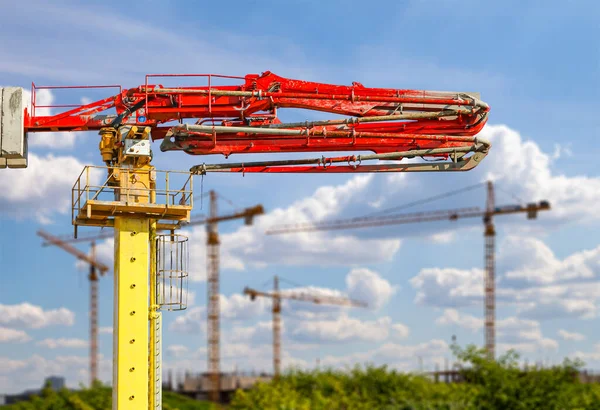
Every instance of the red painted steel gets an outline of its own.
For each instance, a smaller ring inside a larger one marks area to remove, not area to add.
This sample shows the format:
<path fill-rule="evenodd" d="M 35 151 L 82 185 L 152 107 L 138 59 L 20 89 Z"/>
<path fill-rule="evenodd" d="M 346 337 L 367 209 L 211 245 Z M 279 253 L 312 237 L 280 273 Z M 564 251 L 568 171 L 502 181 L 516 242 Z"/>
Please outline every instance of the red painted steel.
<path fill-rule="evenodd" d="M 143 85 L 126 90 L 116 86 L 96 86 L 92 87 L 118 87 L 120 93 L 85 105 L 52 106 L 69 110 L 46 116 L 35 116 L 35 90 L 43 88 L 79 88 L 86 89 L 91 87 L 32 87 L 32 114 L 26 113 L 25 132 L 97 130 L 101 128 L 123 124 L 151 127 L 153 140 L 163 140 L 161 147 L 162 151 L 179 150 L 195 155 L 248 153 L 366 151 L 378 153 L 473 146 L 478 141 L 475 137 L 486 123 L 490 107 L 473 96 L 461 93 L 365 87 L 356 82 L 349 86 L 335 85 L 284 78 L 268 72 L 237 77 L 208 74 L 148 74 Z M 278 110 L 284 108 L 302 109 L 351 116 L 342 120 L 316 121 L 301 123 L 282 124 L 278 116 Z M 190 82 L 195 77 L 207 82 L 206 86 L 164 87 L 151 82 L 160 81 L 160 77 Z M 214 85 L 217 80 L 239 83 L 235 85 Z M 427 155 L 432 157 L 449 158 L 449 152 Z"/>

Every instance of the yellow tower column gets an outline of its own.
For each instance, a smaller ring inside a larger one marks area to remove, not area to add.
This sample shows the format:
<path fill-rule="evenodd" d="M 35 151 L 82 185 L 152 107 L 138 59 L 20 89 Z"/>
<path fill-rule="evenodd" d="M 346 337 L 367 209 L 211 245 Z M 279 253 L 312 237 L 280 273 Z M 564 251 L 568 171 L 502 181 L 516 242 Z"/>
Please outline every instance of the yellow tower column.
<path fill-rule="evenodd" d="M 114 297 L 113 372 L 113 410 L 144 410 L 149 408 L 148 395 L 148 376 L 149 372 L 148 361 L 149 338 L 148 333 L 149 290 L 148 285 L 149 263 L 149 236 L 150 220 L 146 218 L 115 217 L 115 264 Z"/>

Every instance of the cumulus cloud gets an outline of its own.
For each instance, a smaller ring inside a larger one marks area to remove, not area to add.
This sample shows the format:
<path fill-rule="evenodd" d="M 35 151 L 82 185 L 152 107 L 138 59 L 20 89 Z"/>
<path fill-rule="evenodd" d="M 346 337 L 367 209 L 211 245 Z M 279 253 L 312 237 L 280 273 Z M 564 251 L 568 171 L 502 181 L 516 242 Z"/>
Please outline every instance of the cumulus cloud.
<path fill-rule="evenodd" d="M 577 351 L 573 352 L 570 356 L 578 358 L 586 362 L 586 365 L 597 364 L 600 360 L 600 343 L 596 343 L 598 344 L 594 344 L 592 351 Z"/>
<path fill-rule="evenodd" d="M 559 347 L 558 341 L 543 336 L 539 322 L 515 317 L 508 317 L 497 321 L 497 345 L 499 352 L 503 352 L 512 349 L 522 353 L 556 352 Z"/>
<path fill-rule="evenodd" d="M 102 240 L 96 244 L 95 249 L 95 256 L 96 260 L 104 264 L 110 268 L 114 267 L 114 238 L 109 238 Z M 86 261 L 77 260 L 75 264 L 78 270 L 85 272 L 89 271 L 89 265 Z M 108 271 L 109 275 L 112 269 Z M 102 234 L 106 233 L 102 230 Z M 90 254 L 91 250 L 87 253 Z"/>
<path fill-rule="evenodd" d="M 496 337 L 498 346 L 500 351 L 505 351 L 510 349 L 514 349 L 520 352 L 534 352 L 540 349 L 554 350 L 558 350 L 558 342 L 552 339 L 543 336 L 540 324 L 538 321 L 511 316 L 496 321 Z M 484 321 L 482 318 L 467 314 L 462 313 L 455 309 L 445 309 L 442 316 L 436 318 L 436 324 L 444 326 L 455 326 L 475 332 L 479 332 L 483 329 Z"/>
<path fill-rule="evenodd" d="M 60 375 L 65 377 L 67 382 L 67 386 L 73 388 L 77 386 L 81 383 L 89 384 L 89 358 L 87 355 L 81 356 L 57 356 L 50 359 L 45 358 L 37 354 L 31 356 L 21 359 L 13 359 L 6 357 L 0 357 L 0 383 L 3 393 L 13 394 L 22 392 L 24 389 L 33 388 L 40 388 L 44 375 Z M 111 381 L 111 368 L 112 360 L 105 358 L 99 354 L 99 372 L 100 380 L 107 382 Z"/>
<path fill-rule="evenodd" d="M 31 338 L 25 331 L 3 327 L 0 326 L 0 343 L 15 342 L 17 343 L 22 342 L 27 342 L 31 340 Z"/>
<path fill-rule="evenodd" d="M 408 337 L 410 333 L 410 329 L 405 325 L 400 323 L 396 323 L 392 325 L 393 338 L 398 340 L 407 338 Z"/>
<path fill-rule="evenodd" d="M 31 328 L 36 329 L 56 325 L 61 325 L 70 326 L 74 324 L 74 320 L 75 314 L 71 311 L 65 308 L 45 310 L 39 306 L 28 303 L 22 303 L 14 305 L 4 305 L 0 304 L 0 324 L 13 327 L 26 328 Z"/>
<path fill-rule="evenodd" d="M 483 326 L 483 319 L 470 315 L 466 314 L 462 314 L 456 309 L 449 308 L 444 310 L 443 315 L 436 319 L 436 324 L 446 326 L 450 325 L 454 326 L 458 326 L 469 330 L 473 332 L 479 331 Z"/>
<path fill-rule="evenodd" d="M 222 269 L 243 270 L 246 266 L 263 267 L 267 264 L 296 265 L 351 265 L 390 260 L 400 247 L 401 242 L 398 238 L 386 239 L 360 240 L 351 235 L 335 235 L 325 232 L 318 232 L 265 236 L 264 232 L 270 227 L 291 222 L 304 222 L 321 220 L 337 216 L 343 209 L 348 209 L 369 186 L 372 176 L 361 175 L 352 178 L 343 184 L 335 186 L 324 186 L 317 189 L 311 196 L 295 202 L 285 209 L 276 209 L 256 219 L 253 226 L 244 226 L 231 233 L 221 234 Z M 205 247 L 206 232 L 204 227 L 198 226 L 191 230 L 190 254 L 191 280 L 205 280 L 205 268 L 206 264 Z"/>
<path fill-rule="evenodd" d="M 498 253 L 496 296 L 499 303 L 515 306 L 520 316 L 532 319 L 543 320 L 558 318 L 593 318 L 597 315 L 600 286 L 599 276 L 600 272 L 600 247 L 576 252 L 562 259 L 557 258 L 551 249 L 539 239 L 531 237 L 510 235 L 500 245 Z M 437 307 L 452 308 L 483 304 L 483 271 L 479 269 L 425 268 L 409 281 L 416 290 L 416 303 Z M 450 320 L 449 316 L 443 320 Z"/>
<path fill-rule="evenodd" d="M 260 321 L 251 326 L 233 326 L 231 329 L 224 333 L 224 337 L 231 342 L 236 343 L 269 343 L 272 341 L 273 327 L 272 321 Z M 286 324 L 287 320 L 284 318 L 281 322 L 281 332 L 284 339 L 287 339 L 286 332 Z M 286 342 L 286 348 L 289 348 L 288 344 Z"/>
<path fill-rule="evenodd" d="M 550 201 L 553 210 L 543 216 L 543 220 L 564 221 L 598 220 L 599 216 L 588 204 L 598 202 L 600 195 L 600 178 L 596 177 L 580 176 L 570 177 L 555 173 L 552 168 L 551 155 L 543 152 L 535 142 L 525 139 L 516 131 L 504 125 L 488 125 L 483 129 L 481 136 L 490 138 L 493 144 L 493 154 L 486 158 L 482 164 L 490 177 L 496 178 L 503 187 L 521 198 L 527 198 L 532 201 L 546 199 Z"/>
<path fill-rule="evenodd" d="M 431 235 L 429 238 L 433 243 L 440 244 L 448 244 L 454 242 L 457 236 L 455 232 L 451 231 L 446 231 L 448 232 L 443 232 Z"/>
<path fill-rule="evenodd" d="M 189 352 L 189 350 L 186 346 L 180 345 L 169 345 L 166 350 L 168 355 L 174 357 L 181 357 L 185 355 Z"/>
<path fill-rule="evenodd" d="M 271 300 L 263 298 L 258 298 L 253 301 L 246 295 L 238 294 L 234 294 L 228 297 L 220 294 L 220 302 L 221 316 L 226 319 L 245 320 L 266 313 L 271 305 Z"/>
<path fill-rule="evenodd" d="M 550 201 L 553 211 L 540 214 L 534 226 L 540 229 L 548 225 L 581 220 L 597 220 L 598 216 L 588 204 L 600 201 L 600 178 L 583 176 L 568 177 L 553 170 L 551 155 L 544 153 L 535 142 L 524 139 L 518 132 L 504 125 L 486 125 L 481 134 L 493 142 L 493 154 L 485 159 L 475 172 L 460 175 L 460 183 L 455 175 L 398 175 L 388 175 L 384 178 L 374 178 L 370 175 L 353 177 L 343 184 L 319 188 L 309 197 L 295 202 L 285 209 L 276 209 L 257 219 L 255 226 L 241 228 L 231 234 L 223 235 L 223 249 L 227 251 L 229 268 L 242 269 L 248 264 L 256 266 L 267 263 L 294 265 L 313 264 L 325 265 L 366 263 L 389 260 L 398 251 L 402 238 L 417 235 L 427 235 L 434 242 L 447 243 L 455 239 L 458 229 L 468 229 L 482 224 L 478 217 L 457 222 L 441 221 L 435 224 L 419 224 L 378 227 L 374 229 L 360 229 L 331 232 L 297 233 L 263 237 L 257 233 L 282 224 L 323 221 L 370 213 L 374 211 L 389 208 L 406 202 L 406 198 L 423 198 L 430 192 L 447 191 L 451 185 L 466 186 L 480 182 L 482 175 L 494 180 L 499 187 L 528 202 L 545 199 Z M 476 192 L 468 192 L 453 199 L 451 206 L 439 204 L 435 209 L 469 207 L 484 202 L 486 192 L 482 189 Z M 516 216 L 503 219 L 503 226 L 524 230 L 523 219 Z M 198 235 L 204 235 L 203 229 L 198 229 Z M 196 265 L 204 267 L 204 259 Z"/>
<path fill-rule="evenodd" d="M 47 338 L 36 343 L 39 346 L 45 347 L 50 349 L 67 348 L 87 348 L 89 345 L 88 341 L 80 339 L 72 338 L 59 338 L 57 339 Z"/>
<path fill-rule="evenodd" d="M 357 364 L 362 365 L 366 363 L 377 365 L 383 365 L 405 371 L 416 368 L 416 358 L 421 357 L 424 363 L 427 367 L 433 367 L 434 364 L 443 361 L 444 356 L 448 354 L 449 350 L 448 344 L 442 340 L 435 339 L 433 340 L 413 345 L 406 345 L 394 343 L 385 343 L 373 349 L 342 356 L 327 355 L 321 360 L 321 364 L 326 367 L 343 368 Z"/>
<path fill-rule="evenodd" d="M 303 321 L 295 325 L 291 332 L 291 337 L 296 341 L 321 342 L 374 341 L 382 341 L 388 338 L 392 321 L 390 317 L 384 317 L 371 321 L 363 321 L 343 315 L 335 320 L 323 320 Z"/>
<path fill-rule="evenodd" d="M 440 307 L 456 307 L 472 305 L 481 303 L 483 295 L 483 270 L 475 268 L 468 270 L 449 268 L 424 268 L 414 277 L 410 279 L 410 283 L 417 291 L 415 299 L 415 303 Z"/>
<path fill-rule="evenodd" d="M 574 280 L 582 280 L 599 277 L 600 271 L 600 246 L 593 249 L 580 251 L 568 256 L 564 260 L 559 260 L 554 253 L 544 242 L 537 238 L 511 235 L 505 238 L 502 244 L 502 250 L 499 260 L 499 266 L 507 270 L 503 276 L 508 282 L 512 282 L 517 285 L 521 282 L 537 284 L 549 284 Z"/>
<path fill-rule="evenodd" d="M 392 286 L 389 281 L 385 280 L 376 272 L 362 268 L 351 269 L 351 271 L 346 277 L 346 283 L 349 296 L 354 299 L 366 302 L 368 306 L 373 308 L 378 309 L 385 305 L 397 290 L 397 286 Z"/>
<path fill-rule="evenodd" d="M 41 133 L 28 133 L 27 138 L 29 147 L 42 147 L 52 149 L 63 149 L 72 148 L 75 144 L 77 137 L 83 135 L 83 132 L 45 132 Z M 36 91 L 36 106 L 49 106 L 55 103 L 55 97 L 51 90 L 47 89 L 41 89 Z M 48 116 L 56 113 L 58 111 L 53 112 L 50 108 L 36 108 L 35 116 Z M 24 94 L 23 99 L 30 113 L 32 113 L 31 96 L 31 92 L 27 90 L 23 90 Z"/>
<path fill-rule="evenodd" d="M 206 329 L 206 316 L 204 307 L 196 307 L 189 309 L 182 315 L 178 315 L 174 321 L 169 326 L 169 330 L 175 332 L 193 334 L 200 333 L 204 333 Z"/>
<path fill-rule="evenodd" d="M 264 298 L 258 298 L 252 302 L 248 296 L 240 294 L 234 294 L 229 296 L 220 295 L 220 318 L 228 320 L 246 320 L 251 318 L 255 318 L 267 312 L 270 305 L 271 301 Z M 184 333 L 203 333 L 206 329 L 206 306 L 188 308 L 185 313 L 177 316 L 174 322 L 169 326 L 169 330 Z"/>
<path fill-rule="evenodd" d="M 369 307 L 380 308 L 386 304 L 398 289 L 374 271 L 366 269 L 352 269 L 346 276 L 347 290 L 344 292 L 340 290 L 313 286 L 301 287 L 280 290 L 282 295 L 304 295 L 342 298 L 349 297 L 356 300 L 367 302 Z M 220 295 L 220 314 L 223 319 L 234 321 L 246 321 L 257 318 L 271 312 L 272 302 L 270 298 L 257 297 L 254 301 L 244 294 L 233 294 L 228 296 Z M 346 314 L 346 312 L 353 308 L 346 306 L 308 303 L 304 301 L 283 298 L 282 309 L 286 317 L 295 320 L 333 320 Z M 189 309 L 183 314 L 178 316 L 170 326 L 170 330 L 186 333 L 196 333 L 205 332 L 206 308 L 202 306 Z"/>
<path fill-rule="evenodd" d="M 54 214 L 66 214 L 71 208 L 71 188 L 84 168 L 84 164 L 74 157 L 70 156 L 55 156 L 51 154 L 40 156 L 34 153 L 29 153 L 28 168 L 24 169 L 4 169 L 0 175 L 0 189 L 3 194 L 0 198 L 0 211 L 5 216 L 21 219 L 33 216 L 41 223 L 49 223 Z M 99 169 L 93 169 L 90 174 L 91 183 L 97 184 L 101 178 Z"/>
<path fill-rule="evenodd" d="M 560 329 L 558 332 L 559 336 L 564 340 L 569 341 L 582 341 L 586 339 L 585 335 L 575 332 L 570 332 L 563 329 Z"/>

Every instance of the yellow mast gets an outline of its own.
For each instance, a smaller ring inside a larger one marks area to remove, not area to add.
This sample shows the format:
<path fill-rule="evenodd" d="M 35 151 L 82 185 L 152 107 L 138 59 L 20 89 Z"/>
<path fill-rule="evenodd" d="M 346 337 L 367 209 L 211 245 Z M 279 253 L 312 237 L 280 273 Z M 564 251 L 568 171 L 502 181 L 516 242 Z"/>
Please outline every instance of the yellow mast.
<path fill-rule="evenodd" d="M 115 238 L 114 273 L 113 392 L 113 409 L 122 410 L 161 409 L 161 318 L 160 307 L 164 300 L 159 300 L 157 274 L 157 226 L 176 229 L 181 221 L 189 221 L 192 207 L 192 181 L 189 172 L 182 173 L 157 171 L 150 163 L 152 155 L 150 148 L 150 127 L 123 126 L 117 129 L 109 127 L 101 130 L 100 152 L 106 165 L 107 177 L 101 185 L 91 182 L 92 167 L 86 167 L 73 187 L 73 225 L 78 226 L 113 226 Z M 186 179 L 182 186 L 172 187 L 173 182 L 169 175 L 182 174 Z M 183 290 L 182 286 L 172 283 L 171 278 L 167 278 L 167 287 Z M 186 278 L 188 273 L 178 270 L 177 281 Z M 170 271 L 169 267 L 161 266 L 161 272 Z M 159 181 L 162 187 L 156 188 Z"/>

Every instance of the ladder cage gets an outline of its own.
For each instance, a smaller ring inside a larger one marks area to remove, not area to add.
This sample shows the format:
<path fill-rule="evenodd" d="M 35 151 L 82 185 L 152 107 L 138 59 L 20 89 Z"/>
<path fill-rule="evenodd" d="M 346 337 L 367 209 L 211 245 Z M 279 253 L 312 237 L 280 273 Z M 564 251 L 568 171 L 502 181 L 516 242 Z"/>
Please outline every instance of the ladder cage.
<path fill-rule="evenodd" d="M 157 292 L 158 304 L 162 310 L 175 311 L 183 310 L 187 308 L 189 270 L 189 255 L 188 238 L 180 234 L 166 234 L 164 235 L 157 235 L 156 252 L 157 250 L 156 260 Z"/>

